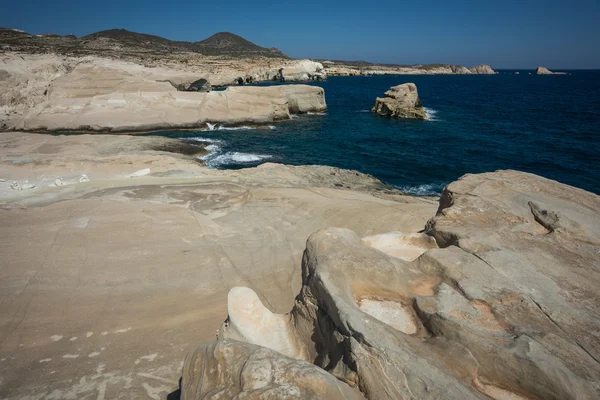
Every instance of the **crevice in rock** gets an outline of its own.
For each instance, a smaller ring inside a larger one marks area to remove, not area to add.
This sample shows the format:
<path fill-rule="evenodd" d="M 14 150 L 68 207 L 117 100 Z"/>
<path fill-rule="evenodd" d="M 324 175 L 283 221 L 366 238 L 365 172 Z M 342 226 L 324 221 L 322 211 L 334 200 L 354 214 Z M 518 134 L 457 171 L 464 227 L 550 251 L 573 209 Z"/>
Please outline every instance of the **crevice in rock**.
<path fill-rule="evenodd" d="M 573 337 L 570 335 L 548 314 L 538 302 L 531 297 L 529 298 L 536 306 L 546 317 L 552 324 L 570 339 L 581 349 L 593 360 L 598 364 L 600 364 L 600 360 L 596 359 L 592 354 Z"/>
<path fill-rule="evenodd" d="M 538 205 L 532 201 L 528 201 L 528 204 L 536 222 L 549 231 L 548 233 L 552 233 L 559 228 L 559 215 L 555 212 L 543 209 Z"/>

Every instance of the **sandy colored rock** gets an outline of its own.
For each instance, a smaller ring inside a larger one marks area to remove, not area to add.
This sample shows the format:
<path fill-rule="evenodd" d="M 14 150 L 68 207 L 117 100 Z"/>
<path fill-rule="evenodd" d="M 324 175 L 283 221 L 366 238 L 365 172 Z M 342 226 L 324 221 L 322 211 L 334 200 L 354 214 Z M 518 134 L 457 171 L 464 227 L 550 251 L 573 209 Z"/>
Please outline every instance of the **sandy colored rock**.
<path fill-rule="evenodd" d="M 390 232 L 382 234 L 365 237 L 361 240 L 366 244 L 387 254 L 401 259 L 405 261 L 413 261 L 430 248 L 438 248 L 434 238 L 428 235 L 420 233 L 414 233 L 406 234 L 399 232 Z"/>
<path fill-rule="evenodd" d="M 380 65 L 361 62 L 356 63 L 323 61 L 324 69 L 329 76 L 360 76 L 383 75 L 457 75 L 484 74 L 496 74 L 488 65 L 478 65 L 470 69 L 460 65 L 444 64 L 422 64 L 409 66 L 395 65 Z"/>
<path fill-rule="evenodd" d="M 416 85 L 412 83 L 407 83 L 392 87 L 386 92 L 384 98 L 377 98 L 374 105 L 370 111 L 380 116 L 402 119 L 411 119 L 426 120 L 427 116 L 418 94 Z"/>
<path fill-rule="evenodd" d="M 289 357 L 299 359 L 306 359 L 307 355 L 302 343 L 297 339 L 289 316 L 274 313 L 264 306 L 257 295 L 252 289 L 245 287 L 234 287 L 229 291 L 227 300 L 228 318 L 218 332 L 218 337 L 222 339 L 233 339 L 269 348 Z"/>
<path fill-rule="evenodd" d="M 317 74 L 320 64 L 302 60 L 239 61 L 228 67 L 208 63 L 197 65 L 170 62 L 156 66 L 147 66 L 140 63 L 94 56 L 74 57 L 47 55 L 16 54 L 8 52 L 0 55 L 2 66 L 0 80 L 0 129 L 31 130 L 136 131 L 171 128 L 184 128 L 204 126 L 206 122 L 219 122 L 232 125 L 245 123 L 264 124 L 283 119 L 289 119 L 290 112 L 320 112 L 326 108 L 323 89 L 317 87 L 279 88 L 273 87 L 239 87 L 217 92 L 182 91 L 201 79 L 214 86 L 231 85 L 240 77 L 257 82 L 274 79 L 280 69 L 294 71 L 286 81 L 298 81 L 305 76 Z M 320 71 L 322 80 L 327 76 Z"/>
<path fill-rule="evenodd" d="M 266 348 L 232 340 L 223 340 L 201 346 L 191 352 L 186 358 L 183 370 L 181 400 L 193 400 L 217 397 L 227 399 L 239 398 L 260 399 L 308 399 L 312 400 L 327 399 L 352 400 L 364 399 L 360 392 L 312 364 L 286 357 L 275 351 Z"/>
<path fill-rule="evenodd" d="M 0 389 L 0 398 L 96 398 L 103 393 L 105 399 L 163 398 L 177 389 L 185 354 L 200 343 L 212 341 L 227 315 L 227 294 L 232 287 L 250 287 L 274 314 L 289 311 L 301 286 L 301 258 L 309 234 L 332 225 L 351 228 L 364 237 L 391 231 L 418 232 L 438 207 L 435 201 L 402 195 L 368 175 L 324 166 L 298 167 L 269 164 L 237 171 L 210 171 L 194 160 L 194 152 L 204 151 L 177 140 L 147 136 L 107 135 L 49 135 L 12 132 L 0 134 L 0 168 L 5 182 L 0 182 L 0 251 L 2 261 L 0 288 Z M 13 181 L 26 181 L 37 186 L 31 190 L 13 191 L 8 187 Z M 149 167 L 149 175 L 129 179 L 130 174 Z M 89 177 L 89 182 L 79 183 L 82 173 Z M 54 185 L 59 176 L 65 185 Z"/>
<path fill-rule="evenodd" d="M 566 75 L 566 73 L 564 72 L 553 72 L 542 66 L 540 66 L 535 70 L 536 75 Z"/>
<path fill-rule="evenodd" d="M 444 188 L 437 214 L 427 225 L 425 233 L 434 238 L 440 248 L 433 246 L 413 261 L 398 258 L 377 249 L 384 248 L 390 238 L 383 235 L 363 239 L 348 229 L 330 228 L 312 234 L 308 239 L 302 266 L 303 286 L 288 317 L 296 331 L 296 338 L 308 348 L 307 360 L 325 369 L 340 379 L 355 384 L 367 399 L 429 398 L 494 399 L 596 399 L 600 393 L 599 339 L 595 333 L 600 326 L 598 311 L 600 271 L 597 255 L 600 249 L 600 196 L 530 174 L 514 171 L 498 172 L 466 176 Z"/>
<path fill-rule="evenodd" d="M 498 74 L 491 67 L 490 65 L 484 64 L 478 64 L 470 69 L 470 70 L 472 74 L 489 75 Z"/>

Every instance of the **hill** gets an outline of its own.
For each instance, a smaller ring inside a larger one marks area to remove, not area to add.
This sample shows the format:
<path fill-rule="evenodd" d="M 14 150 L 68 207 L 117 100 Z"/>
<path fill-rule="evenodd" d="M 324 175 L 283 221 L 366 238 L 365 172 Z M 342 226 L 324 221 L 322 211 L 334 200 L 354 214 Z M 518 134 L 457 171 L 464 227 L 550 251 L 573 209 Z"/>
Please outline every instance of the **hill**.
<path fill-rule="evenodd" d="M 267 57 L 288 58 L 282 52 L 274 48 L 265 48 L 257 45 L 237 35 L 227 32 L 219 32 L 206 39 L 197 42 L 175 41 L 154 35 L 134 32 L 123 29 L 113 29 L 96 32 L 79 38 L 69 35 L 65 37 L 57 35 L 32 35 L 15 29 L 0 28 L 0 49 L 30 52 L 45 52 L 50 51 L 71 54 L 92 54 L 109 51 L 115 53 L 164 53 L 191 52 L 214 56 L 241 57 Z"/>
<path fill-rule="evenodd" d="M 193 44 L 201 52 L 210 54 L 215 53 L 257 55 L 285 57 L 278 49 L 272 48 L 265 48 L 257 45 L 247 40 L 242 37 L 229 32 L 219 32 L 206 39 Z"/>

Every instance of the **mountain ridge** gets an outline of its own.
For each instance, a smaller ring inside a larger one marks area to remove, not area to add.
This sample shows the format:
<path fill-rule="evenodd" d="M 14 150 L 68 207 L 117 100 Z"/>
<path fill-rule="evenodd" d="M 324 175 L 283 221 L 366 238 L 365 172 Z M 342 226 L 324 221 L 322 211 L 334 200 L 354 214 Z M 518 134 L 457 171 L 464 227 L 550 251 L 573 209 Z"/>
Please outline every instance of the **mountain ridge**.
<path fill-rule="evenodd" d="M 207 38 L 196 42 L 171 40 L 160 36 L 120 29 L 115 28 L 96 32 L 77 38 L 73 35 L 62 36 L 53 34 L 35 35 L 19 30 L 7 28 L 0 28 L 0 48 L 15 47 L 21 50 L 69 50 L 80 51 L 107 49 L 111 50 L 153 52 L 193 52 L 213 56 L 252 57 L 256 56 L 290 58 L 277 49 L 262 47 L 238 35 L 228 32 L 218 32 Z"/>

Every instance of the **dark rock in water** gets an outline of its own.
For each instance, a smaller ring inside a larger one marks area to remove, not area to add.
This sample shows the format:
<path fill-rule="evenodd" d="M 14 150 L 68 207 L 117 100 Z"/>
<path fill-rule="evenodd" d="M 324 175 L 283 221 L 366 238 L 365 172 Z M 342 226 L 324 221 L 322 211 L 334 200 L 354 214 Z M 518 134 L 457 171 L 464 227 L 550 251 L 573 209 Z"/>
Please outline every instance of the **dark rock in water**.
<path fill-rule="evenodd" d="M 283 68 L 281 68 L 278 70 L 278 74 L 272 79 L 275 81 L 285 82 L 285 78 L 283 74 Z"/>
<path fill-rule="evenodd" d="M 212 88 L 209 82 L 205 79 L 200 79 L 189 85 L 189 87 L 185 90 L 189 91 L 210 92 Z"/>

